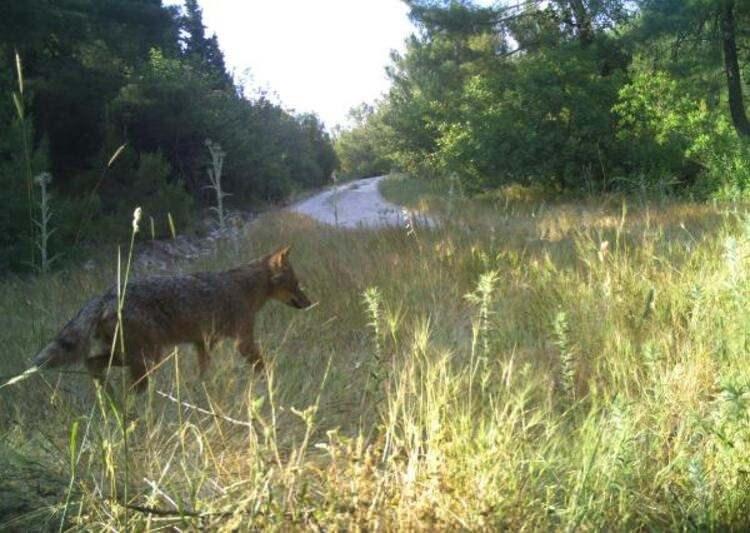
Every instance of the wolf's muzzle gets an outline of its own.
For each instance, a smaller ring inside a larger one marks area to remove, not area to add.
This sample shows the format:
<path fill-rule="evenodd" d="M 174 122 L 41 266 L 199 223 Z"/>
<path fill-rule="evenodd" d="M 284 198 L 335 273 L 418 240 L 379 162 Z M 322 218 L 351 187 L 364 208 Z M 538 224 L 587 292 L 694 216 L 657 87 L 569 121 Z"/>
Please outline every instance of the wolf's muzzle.
<path fill-rule="evenodd" d="M 293 297 L 291 301 L 291 302 L 293 306 L 294 307 L 298 309 L 304 309 L 308 308 L 311 304 L 312 303 L 308 300 L 302 301 L 303 300 L 297 297 Z"/>
<path fill-rule="evenodd" d="M 312 303 L 306 295 L 301 290 L 295 293 L 297 294 L 293 294 L 290 302 L 292 306 L 298 309 L 306 309 L 313 305 Z"/>

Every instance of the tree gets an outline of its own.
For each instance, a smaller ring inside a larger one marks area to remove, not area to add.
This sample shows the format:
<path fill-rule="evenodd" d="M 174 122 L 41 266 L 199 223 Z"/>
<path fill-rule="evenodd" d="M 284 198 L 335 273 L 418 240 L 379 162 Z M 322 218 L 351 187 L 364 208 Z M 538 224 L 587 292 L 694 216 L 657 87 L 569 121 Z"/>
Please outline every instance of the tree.
<path fill-rule="evenodd" d="M 0 149 L 0 242 L 0 270 L 23 267 L 18 250 L 32 240 L 33 189 L 18 177 L 49 170 L 56 177 L 50 185 L 55 201 L 55 244 L 66 248 L 82 239 L 115 238 L 129 227 L 121 222 L 135 205 L 142 205 L 163 234 L 165 212 L 184 228 L 191 218 L 192 207 L 206 202 L 207 178 L 203 142 L 208 137 L 220 143 L 228 152 L 223 182 L 235 203 L 282 199 L 294 189 L 325 183 L 336 164 L 331 139 L 316 116 L 296 116 L 264 98 L 248 99 L 233 85 L 215 35 L 207 38 L 198 2 L 189 0 L 185 11 L 162 6 L 161 0 L 31 0 L 20 2 L 0 2 L 0 95 Z M 11 92 L 17 91 L 15 57 L 17 49 L 24 65 L 25 136 L 19 134 Z M 31 166 L 24 156 L 31 153 Z"/>
<path fill-rule="evenodd" d="M 737 3 L 733 0 L 643 0 L 639 2 L 643 15 L 644 41 L 651 42 L 663 38 L 670 39 L 673 44 L 675 64 L 679 64 L 686 59 L 679 57 L 687 52 L 694 55 L 696 50 L 703 52 L 704 70 L 720 66 L 709 62 L 722 62 L 727 92 L 728 109 L 736 132 L 741 136 L 750 136 L 750 124 L 747 117 L 742 88 L 742 60 L 737 42 L 740 38 L 737 29 L 738 20 L 744 25 L 750 22 L 750 5 L 746 2 Z M 746 46 L 747 36 L 743 35 L 743 50 Z"/>
<path fill-rule="evenodd" d="M 607 29 L 626 16 L 622 1 L 572 2 L 521 2 L 508 7 L 478 7 L 467 1 L 410 0 L 411 16 L 421 30 L 410 39 L 404 56 L 395 56 L 390 72 L 393 83 L 382 120 L 393 133 L 394 158 L 403 169 L 428 174 L 456 173 L 472 186 L 491 186 L 507 181 L 538 181 L 566 186 L 606 180 L 605 175 L 612 172 L 617 160 L 611 108 L 616 103 L 618 90 L 624 80 L 630 57 L 622 42 Z"/>
<path fill-rule="evenodd" d="M 46 137 L 49 142 L 51 170 L 57 182 L 68 188 L 74 176 L 91 169 L 93 155 L 98 153 L 102 145 L 106 120 L 106 105 L 124 82 L 126 70 L 147 61 L 149 49 L 158 48 L 168 55 L 177 53 L 177 28 L 171 10 L 163 8 L 159 0 L 61 0 L 54 2 L 30 0 L 26 2 L 3 2 L 0 13 L 0 52 L 8 66 L 13 65 L 16 50 L 23 61 L 27 89 L 31 96 L 31 106 L 37 143 Z M 7 88 L 0 87 L 6 95 Z"/>
<path fill-rule="evenodd" d="M 363 104 L 350 110 L 349 119 L 353 124 L 350 129 L 337 132 L 335 143 L 336 151 L 340 160 L 341 175 L 346 178 L 361 178 L 382 175 L 388 173 L 393 165 L 390 154 L 391 148 L 388 143 L 389 133 L 382 119 L 385 111 L 382 105 L 378 107 L 377 112 L 371 105 Z"/>
<path fill-rule="evenodd" d="M 215 80 L 216 88 L 225 89 L 233 86 L 232 76 L 227 71 L 223 53 L 219 46 L 218 40 L 215 34 L 207 38 L 203 21 L 202 11 L 197 0 L 185 0 L 185 13 L 182 18 L 181 28 L 185 33 L 185 37 L 183 37 L 184 53 L 186 57 L 202 66 L 211 73 Z"/>
<path fill-rule="evenodd" d="M 743 96 L 742 83 L 738 59 L 736 40 L 736 31 L 734 10 L 735 6 L 734 0 L 721 0 L 719 14 L 724 63 L 724 67 L 727 83 L 729 106 L 732 119 L 738 134 L 745 136 L 750 136 L 750 123 L 747 118 Z"/>

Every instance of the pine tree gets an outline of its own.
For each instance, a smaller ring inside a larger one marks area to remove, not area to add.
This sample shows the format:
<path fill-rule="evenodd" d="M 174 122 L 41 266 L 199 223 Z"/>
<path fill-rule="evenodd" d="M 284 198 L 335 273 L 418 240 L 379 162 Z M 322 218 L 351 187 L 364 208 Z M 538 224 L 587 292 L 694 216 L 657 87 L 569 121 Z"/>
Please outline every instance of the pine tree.
<path fill-rule="evenodd" d="M 227 89 L 233 87 L 233 80 L 227 70 L 223 53 L 220 48 L 216 34 L 206 37 L 206 30 L 203 20 L 202 10 L 197 0 L 185 0 L 185 13 L 182 19 L 181 28 L 185 34 L 183 38 L 184 52 L 187 58 L 206 68 L 215 81 L 217 89 Z"/>

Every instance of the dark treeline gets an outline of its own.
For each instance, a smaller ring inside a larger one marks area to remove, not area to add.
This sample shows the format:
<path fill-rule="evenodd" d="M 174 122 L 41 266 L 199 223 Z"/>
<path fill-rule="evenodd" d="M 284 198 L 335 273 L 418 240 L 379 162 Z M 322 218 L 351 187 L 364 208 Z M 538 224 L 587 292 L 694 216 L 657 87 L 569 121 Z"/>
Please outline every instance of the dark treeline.
<path fill-rule="evenodd" d="M 730 0 L 564 0 L 503 2 L 506 7 L 480 7 L 467 0 L 406 0 L 419 33 L 411 37 L 404 55 L 394 55 L 389 71 L 393 84 L 389 94 L 373 108 L 363 107 L 353 113 L 357 127 L 338 136 L 337 145 L 344 175 L 368 175 L 396 168 L 428 176 L 456 175 L 470 188 L 479 190 L 511 183 L 538 184 L 549 188 L 598 192 L 621 190 L 736 198 L 750 193 L 750 130 L 744 97 L 750 77 L 750 2 Z"/>
<path fill-rule="evenodd" d="M 282 199 L 294 190 L 326 183 L 337 162 L 329 136 L 315 115 L 294 116 L 263 96 L 247 98 L 228 72 L 216 38 L 206 34 L 197 0 L 187 0 L 184 9 L 163 7 L 160 0 L 0 0 L 0 241 L 0 271 L 39 265 L 40 223 L 42 172 L 51 174 L 49 203 L 52 214 L 49 224 L 56 231 L 49 239 L 49 256 L 70 251 L 74 245 L 97 239 L 115 239 L 129 229 L 129 219 L 134 207 L 140 204 L 160 235 L 168 234 L 167 214 L 171 215 L 179 230 L 188 225 L 195 209 L 212 202 L 207 171 L 210 158 L 205 139 L 218 143 L 227 154 L 223 170 L 223 187 L 237 205 Z"/>

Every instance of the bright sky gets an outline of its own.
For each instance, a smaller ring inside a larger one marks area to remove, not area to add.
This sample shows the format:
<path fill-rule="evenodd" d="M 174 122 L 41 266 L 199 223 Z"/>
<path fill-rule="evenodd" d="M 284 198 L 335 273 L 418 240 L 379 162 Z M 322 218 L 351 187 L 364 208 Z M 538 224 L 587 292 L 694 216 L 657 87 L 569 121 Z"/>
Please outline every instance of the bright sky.
<path fill-rule="evenodd" d="M 236 79 L 244 81 L 250 95 L 257 88 L 268 89 L 275 93 L 283 106 L 301 112 L 316 112 L 330 129 L 337 124 L 345 125 L 348 109 L 363 102 L 372 102 L 387 90 L 389 84 L 384 67 L 389 64 L 391 49 L 404 50 L 404 40 L 415 30 L 407 17 L 408 8 L 399 0 L 200 0 L 204 21 L 209 33 L 216 33 L 228 65 L 234 71 Z M 167 5 L 181 5 L 182 0 L 164 0 Z"/>

